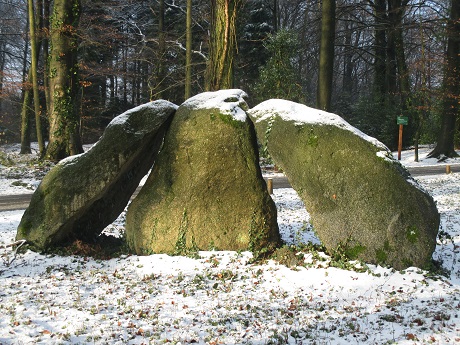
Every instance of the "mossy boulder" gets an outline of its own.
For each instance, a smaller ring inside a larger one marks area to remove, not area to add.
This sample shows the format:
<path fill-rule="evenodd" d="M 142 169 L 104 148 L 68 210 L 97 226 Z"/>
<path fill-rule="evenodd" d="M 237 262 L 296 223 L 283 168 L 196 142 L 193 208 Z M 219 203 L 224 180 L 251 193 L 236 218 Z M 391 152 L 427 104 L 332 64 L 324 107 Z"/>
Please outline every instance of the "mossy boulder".
<path fill-rule="evenodd" d="M 252 122 L 246 115 L 247 104 L 244 100 L 245 93 L 240 90 L 223 90 L 223 91 L 203 93 L 189 99 L 179 107 L 165 137 L 165 143 L 151 172 L 144 186 L 128 208 L 126 223 L 126 237 L 129 246 L 138 254 L 162 253 L 185 254 L 190 251 L 215 249 L 224 250 L 252 250 L 258 253 L 270 250 L 278 244 L 280 240 L 276 218 L 276 208 L 268 192 L 258 164 L 257 140 Z"/>
<path fill-rule="evenodd" d="M 156 101 L 132 109 L 115 118 L 108 126 L 99 141 L 86 153 L 62 160 L 45 176 L 33 195 L 29 206 L 26 210 L 19 225 L 16 238 L 25 239 L 35 250 L 43 250 L 78 239 L 88 242 L 93 241 L 107 225 L 113 222 L 124 209 L 143 176 L 147 173 L 152 166 L 162 143 L 165 131 L 171 120 L 177 106 L 167 101 Z"/>
<path fill-rule="evenodd" d="M 339 249 L 346 252 L 352 258 L 358 258 L 370 263 L 390 265 L 399 270 L 411 266 L 426 267 L 430 264 L 436 241 L 440 218 L 435 204 L 431 196 L 421 188 L 384 145 L 353 127 L 338 116 L 288 101 L 272 100 L 261 103 L 247 113 L 253 119 L 260 142 L 265 145 L 276 164 L 282 168 L 294 189 L 298 192 L 311 216 L 314 229 L 322 242 L 331 251 Z"/>

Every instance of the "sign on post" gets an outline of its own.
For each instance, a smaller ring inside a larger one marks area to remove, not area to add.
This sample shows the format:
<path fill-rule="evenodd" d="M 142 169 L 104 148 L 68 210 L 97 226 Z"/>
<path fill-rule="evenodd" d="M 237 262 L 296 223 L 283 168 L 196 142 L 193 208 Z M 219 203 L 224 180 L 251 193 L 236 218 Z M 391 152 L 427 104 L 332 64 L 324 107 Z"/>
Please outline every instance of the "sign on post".
<path fill-rule="evenodd" d="M 397 119 L 397 124 L 400 125 L 408 125 L 408 117 L 406 116 L 398 116 Z"/>
<path fill-rule="evenodd" d="M 408 125 L 408 117 L 406 116 L 398 116 L 397 119 L 397 123 L 399 126 L 399 131 L 398 150 L 398 160 L 401 160 L 402 143 L 403 131 L 403 127 L 404 125 Z"/>

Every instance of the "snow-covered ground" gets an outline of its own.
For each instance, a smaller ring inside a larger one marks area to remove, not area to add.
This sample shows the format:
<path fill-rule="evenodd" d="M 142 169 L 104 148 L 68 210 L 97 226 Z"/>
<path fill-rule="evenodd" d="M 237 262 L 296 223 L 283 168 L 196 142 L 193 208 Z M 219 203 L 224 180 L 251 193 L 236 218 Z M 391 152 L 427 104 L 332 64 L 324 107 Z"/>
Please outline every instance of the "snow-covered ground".
<path fill-rule="evenodd" d="M 251 264 L 249 252 L 200 252 L 198 258 L 165 255 L 137 256 L 131 255 L 104 260 L 75 256 L 42 255 L 31 251 L 16 255 L 11 247 L 0 249 L 0 344 L 193 344 L 452 344 L 460 343 L 460 174 L 425 176 L 416 178 L 435 198 L 441 215 L 441 227 L 434 257 L 446 275 L 437 275 L 415 268 L 399 271 L 376 266 L 333 261 L 319 249 L 307 245 L 296 261 L 301 266 L 289 267 L 272 260 Z M 319 243 L 309 225 L 309 216 L 293 189 L 275 189 L 274 199 L 277 205 L 281 235 L 288 244 Z M 12 166 L 0 165 L 0 195 L 31 193 L 49 167 L 29 163 L 35 155 L 20 158 L 18 146 L 0 146 L 0 160 L 8 156 L 16 163 Z M 23 211 L 0 212 L 0 247 L 12 243 Z M 406 165 L 436 165 L 436 161 L 425 159 L 428 147 L 420 152 L 421 162 L 413 162 L 413 152 L 403 151 L 402 163 Z M 123 213 L 107 230 L 111 232 L 123 232 Z"/>

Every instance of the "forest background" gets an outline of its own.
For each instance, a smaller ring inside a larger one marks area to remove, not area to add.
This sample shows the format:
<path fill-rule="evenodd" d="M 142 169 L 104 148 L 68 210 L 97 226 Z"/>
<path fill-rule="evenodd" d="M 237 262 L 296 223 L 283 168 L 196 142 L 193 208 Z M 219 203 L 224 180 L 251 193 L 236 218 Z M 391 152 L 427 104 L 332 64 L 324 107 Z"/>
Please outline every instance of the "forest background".
<path fill-rule="evenodd" d="M 0 143 L 22 141 L 25 154 L 32 140 L 45 141 L 69 128 L 63 124 L 74 115 L 76 136 L 67 139 L 71 147 L 59 153 L 56 148 L 55 158 L 77 153 L 80 139 L 83 143 L 95 142 L 111 119 L 134 106 L 160 98 L 179 104 L 189 97 L 203 91 L 223 86 L 244 89 L 248 94 L 250 107 L 269 98 L 284 98 L 336 113 L 364 132 L 379 139 L 391 149 L 396 149 L 398 137 L 397 116 L 409 117 L 408 125 L 404 127 L 404 146 L 439 142 L 448 137 L 447 149 L 435 155 L 454 153 L 453 146 L 460 144 L 459 98 L 460 90 L 460 39 L 459 0 L 369 0 L 365 1 L 261 0 L 95 0 L 0 0 Z M 231 53 L 224 63 L 231 80 L 213 87 L 208 75 L 216 76 L 209 66 L 225 54 L 214 49 L 217 43 L 232 41 L 225 49 Z M 53 84 L 60 67 L 52 63 L 61 63 L 70 56 L 64 81 L 70 82 L 63 91 L 70 100 L 68 109 L 64 101 L 56 101 L 59 93 Z M 219 7 L 227 14 L 223 40 L 216 33 Z M 69 39 L 64 47 L 58 47 L 52 37 L 56 35 Z M 63 121 L 56 127 L 53 115 L 56 110 Z M 321 68 L 325 54 L 329 56 L 329 64 Z M 325 88 L 328 100 L 325 104 L 320 99 Z M 333 42 L 323 51 L 326 36 Z M 329 79 L 325 86 L 320 82 Z"/>

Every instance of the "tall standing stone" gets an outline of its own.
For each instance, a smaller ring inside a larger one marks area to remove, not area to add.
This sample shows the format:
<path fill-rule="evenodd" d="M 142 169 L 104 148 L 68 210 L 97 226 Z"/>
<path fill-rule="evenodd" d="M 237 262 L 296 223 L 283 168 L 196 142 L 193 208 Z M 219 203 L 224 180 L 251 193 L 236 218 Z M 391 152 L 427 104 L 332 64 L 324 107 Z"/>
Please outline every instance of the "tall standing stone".
<path fill-rule="evenodd" d="M 191 250 L 208 250 L 212 248 L 223 250 L 252 250 L 260 253 L 271 249 L 280 242 L 276 217 L 276 208 L 268 192 L 259 167 L 256 137 L 252 122 L 246 115 L 245 93 L 240 90 L 222 90 L 222 91 L 203 93 L 189 99 L 179 107 L 165 137 L 164 145 L 148 179 L 138 195 L 128 207 L 126 226 L 126 236 L 128 244 L 137 254 L 162 253 L 174 253 L 181 254 Z"/>
<path fill-rule="evenodd" d="M 167 101 L 156 101 L 132 109 L 117 117 L 109 124 L 100 140 L 86 153 L 62 160 L 46 175 L 34 193 L 30 204 L 23 216 L 17 231 L 16 239 L 26 239 L 33 249 L 44 250 L 77 239 L 89 242 L 94 241 L 104 228 L 115 220 L 124 209 L 140 181 L 152 166 L 163 141 L 163 137 L 177 106 Z"/>
<path fill-rule="evenodd" d="M 247 112 L 255 123 L 259 139 L 267 148 L 274 160 L 284 171 L 293 187 L 299 194 L 311 215 L 313 226 L 323 244 L 331 251 L 344 250 L 349 256 L 377 264 L 387 264 L 399 269 L 411 266 L 425 267 L 429 265 L 435 247 L 440 218 L 432 197 L 420 187 L 383 144 L 361 132 L 336 115 L 314 109 L 292 102 L 280 100 L 271 100 L 262 103 Z"/>

